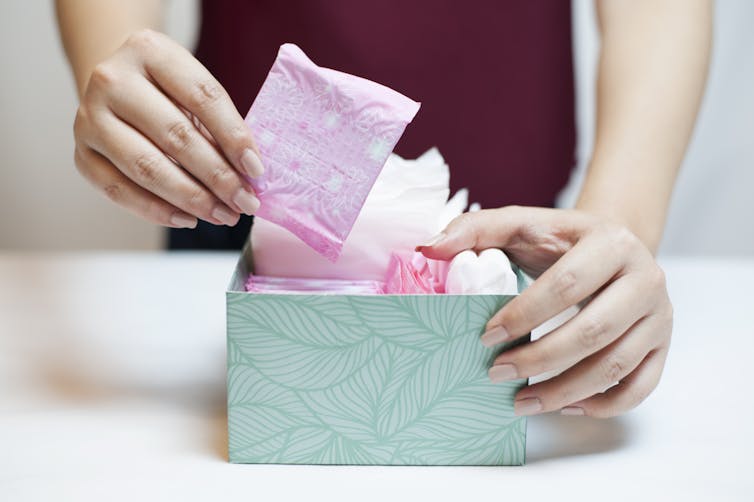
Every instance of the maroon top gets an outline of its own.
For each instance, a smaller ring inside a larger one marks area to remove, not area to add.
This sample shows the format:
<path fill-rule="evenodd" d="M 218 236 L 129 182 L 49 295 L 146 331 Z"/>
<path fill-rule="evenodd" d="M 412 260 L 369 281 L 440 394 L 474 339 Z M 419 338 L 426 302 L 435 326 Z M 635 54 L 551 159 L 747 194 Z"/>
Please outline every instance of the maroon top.
<path fill-rule="evenodd" d="M 511 204 L 550 206 L 567 180 L 574 162 L 575 146 L 570 3 L 561 1 L 443 0 L 255 0 L 215 0 L 203 2 L 201 33 L 196 55 L 228 90 L 243 116 L 248 111 L 282 43 L 294 42 L 317 64 L 368 78 L 393 88 L 422 103 L 420 111 L 395 149 L 403 157 L 415 157 L 436 145 L 451 167 L 451 189 L 469 187 L 471 200 L 487 208 Z"/>

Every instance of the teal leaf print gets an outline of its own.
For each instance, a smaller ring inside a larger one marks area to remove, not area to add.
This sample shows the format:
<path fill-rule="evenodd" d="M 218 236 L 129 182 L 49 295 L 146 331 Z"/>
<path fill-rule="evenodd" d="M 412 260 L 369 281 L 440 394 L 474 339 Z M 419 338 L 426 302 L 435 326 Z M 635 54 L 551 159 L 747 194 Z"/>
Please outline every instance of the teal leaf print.
<path fill-rule="evenodd" d="M 401 296 L 255 295 L 239 293 L 228 296 L 228 379 L 229 455 L 232 462 L 337 464 L 496 465 L 524 463 L 526 419 L 513 416 L 513 396 L 525 381 L 491 384 L 486 374 L 494 353 L 478 342 L 488 318 L 512 297 L 498 296 L 411 295 Z"/>

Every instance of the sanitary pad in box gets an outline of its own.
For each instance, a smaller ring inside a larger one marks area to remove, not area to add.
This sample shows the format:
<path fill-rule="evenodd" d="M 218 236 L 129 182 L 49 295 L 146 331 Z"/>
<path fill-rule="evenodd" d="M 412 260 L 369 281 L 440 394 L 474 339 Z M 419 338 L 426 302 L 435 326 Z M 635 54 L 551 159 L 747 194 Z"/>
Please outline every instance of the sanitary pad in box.
<path fill-rule="evenodd" d="M 277 293 L 273 294 L 246 293 L 244 283 L 253 269 L 251 248 L 246 245 L 227 292 L 227 368 L 229 459 L 235 463 L 436 465 L 521 465 L 525 459 L 526 419 L 513 414 L 513 396 L 526 382 L 522 380 L 493 385 L 486 374 L 499 350 L 487 349 L 478 341 L 487 321 L 513 295 L 361 295 Z"/>

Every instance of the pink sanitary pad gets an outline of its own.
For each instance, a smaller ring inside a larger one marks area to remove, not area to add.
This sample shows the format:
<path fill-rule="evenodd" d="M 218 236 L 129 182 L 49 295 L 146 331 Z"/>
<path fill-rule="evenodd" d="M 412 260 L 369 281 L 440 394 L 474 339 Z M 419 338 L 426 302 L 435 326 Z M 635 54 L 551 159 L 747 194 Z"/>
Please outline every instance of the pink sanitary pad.
<path fill-rule="evenodd" d="M 384 86 L 359 77 L 317 66 L 294 44 L 284 44 L 246 118 L 246 122 L 252 131 L 260 150 L 265 172 L 260 178 L 250 180 L 261 202 L 257 216 L 284 227 L 332 262 L 337 259 L 372 186 L 402 133 L 419 109 L 418 103 Z"/>
<path fill-rule="evenodd" d="M 246 292 L 276 294 L 290 294 L 294 293 L 307 294 L 384 294 L 384 286 L 381 282 L 369 280 L 310 279 L 306 278 L 290 278 L 261 276 L 252 274 L 247 279 L 245 286 Z"/>

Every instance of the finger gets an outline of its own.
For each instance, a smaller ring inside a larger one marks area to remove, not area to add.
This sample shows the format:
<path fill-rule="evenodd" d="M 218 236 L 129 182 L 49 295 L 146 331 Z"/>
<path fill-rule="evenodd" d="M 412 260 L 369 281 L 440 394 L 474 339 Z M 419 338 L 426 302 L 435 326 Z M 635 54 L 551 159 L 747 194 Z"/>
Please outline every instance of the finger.
<path fill-rule="evenodd" d="M 216 142 L 210 133 L 206 128 L 199 120 L 199 119 L 189 112 L 184 108 L 171 99 L 171 100 L 192 123 L 200 132 L 204 137 L 208 141 L 213 145 L 213 147 L 219 148 Z"/>
<path fill-rule="evenodd" d="M 91 126 L 97 130 L 88 136 L 90 147 L 105 156 L 124 174 L 138 185 L 162 199 L 187 213 L 215 224 L 235 225 L 239 219 L 239 214 L 228 207 L 181 168 L 169 159 L 151 142 L 130 126 L 111 114 L 100 113 L 93 118 Z"/>
<path fill-rule="evenodd" d="M 153 223 L 174 228 L 195 228 L 197 224 L 197 219 L 159 198 L 137 185 L 120 172 L 112 163 L 98 153 L 85 147 L 75 151 L 75 162 L 79 171 L 88 181 L 102 192 L 112 201 L 139 216 Z"/>
<path fill-rule="evenodd" d="M 616 252 L 616 241 L 598 232 L 588 232 L 565 254 L 561 257 L 536 280 L 518 296 L 509 302 L 488 321 L 486 331 L 481 340 L 485 345 L 490 346 L 525 335 L 544 322 L 570 307 L 584 300 L 622 273 L 625 262 L 631 259 L 622 252 Z"/>
<path fill-rule="evenodd" d="M 555 330 L 534 342 L 518 346 L 502 353 L 496 358 L 489 372 L 491 379 L 495 382 L 535 376 L 543 373 L 573 366 L 578 362 L 606 347 L 624 333 L 639 319 L 645 316 L 655 302 L 654 295 L 647 295 L 642 288 L 644 282 L 643 277 L 637 274 L 622 277 L 612 283 L 586 305 L 577 315 Z"/>
<path fill-rule="evenodd" d="M 264 170 L 255 144 L 250 131 L 226 91 L 207 69 L 187 50 L 166 36 L 149 30 L 143 30 L 128 40 L 130 44 L 137 47 L 144 60 L 144 64 L 148 73 L 165 92 L 200 120 L 215 139 L 226 157 L 238 170 L 252 177 L 259 177 Z"/>
<path fill-rule="evenodd" d="M 636 368 L 651 350 L 658 348 L 658 340 L 665 340 L 669 334 L 669 327 L 665 325 L 659 315 L 651 315 L 639 321 L 626 333 L 612 344 L 555 377 L 522 389 L 517 395 L 514 404 L 515 413 L 523 415 L 558 410 L 573 403 L 590 397 L 607 389 L 624 378 Z"/>
<path fill-rule="evenodd" d="M 135 77 L 130 79 L 126 79 L 108 101 L 114 114 L 148 138 L 203 184 L 227 205 L 236 211 L 251 215 L 259 208 L 259 202 L 252 190 L 241 176 L 203 135 L 181 110 L 148 81 L 140 77 Z"/>
<path fill-rule="evenodd" d="M 644 401 L 657 386 L 661 377 L 669 349 L 665 347 L 651 352 L 633 372 L 616 385 L 603 392 L 562 409 L 560 413 L 568 415 L 585 415 L 597 418 L 607 418 L 619 415 L 634 408 Z"/>
<path fill-rule="evenodd" d="M 589 227 L 590 219 L 583 213 L 574 211 L 512 206 L 501 208 L 465 213 L 456 218 L 437 236 L 425 244 L 417 247 L 426 257 L 439 260 L 449 260 L 461 251 L 469 249 L 479 251 L 489 248 L 505 248 L 518 242 L 532 238 L 533 228 L 546 227 L 551 235 L 548 245 L 554 247 L 562 247 L 564 253 Z"/>

